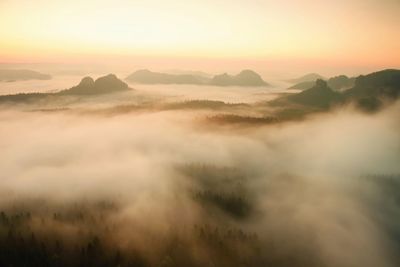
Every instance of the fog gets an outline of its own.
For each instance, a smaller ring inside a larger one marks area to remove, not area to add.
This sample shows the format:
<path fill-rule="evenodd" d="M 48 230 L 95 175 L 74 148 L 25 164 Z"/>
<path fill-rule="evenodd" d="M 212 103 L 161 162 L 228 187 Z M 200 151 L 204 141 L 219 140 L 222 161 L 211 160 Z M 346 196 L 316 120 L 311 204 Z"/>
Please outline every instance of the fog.
<path fill-rule="evenodd" d="M 114 260 L 123 266 L 140 263 L 144 266 L 264 266 L 270 264 L 274 266 L 397 266 L 400 261 L 396 253 L 400 247 L 398 236 L 400 227 L 396 221 L 400 211 L 398 202 L 400 145 L 399 104 L 393 105 L 376 114 L 364 114 L 349 106 L 326 113 L 309 116 L 305 120 L 262 125 L 216 125 L 207 120 L 212 115 L 235 111 L 245 115 L 251 108 L 233 106 L 223 110 L 183 107 L 165 108 L 167 104 L 199 99 L 219 100 L 228 103 L 259 103 L 273 97 L 275 90 L 236 88 L 202 88 L 179 86 L 136 86 L 133 92 L 76 101 L 61 101 L 20 106 L 2 105 L 0 109 L 0 190 L 2 195 L 0 207 L 11 220 L 28 212 L 30 217 L 10 229 L 23 236 L 33 234 L 45 244 L 61 243 L 67 255 L 75 255 L 73 251 L 88 247 L 82 264 L 100 266 L 90 256 L 89 247 L 97 253 L 95 259 L 102 260 L 115 252 L 120 258 Z M 59 253 L 59 264 L 74 265 L 57 250 L 57 244 L 51 253 Z M 152 108 L 120 109 L 129 103 L 139 107 L 151 104 Z M 8 236 L 2 227 L 1 236 Z"/>

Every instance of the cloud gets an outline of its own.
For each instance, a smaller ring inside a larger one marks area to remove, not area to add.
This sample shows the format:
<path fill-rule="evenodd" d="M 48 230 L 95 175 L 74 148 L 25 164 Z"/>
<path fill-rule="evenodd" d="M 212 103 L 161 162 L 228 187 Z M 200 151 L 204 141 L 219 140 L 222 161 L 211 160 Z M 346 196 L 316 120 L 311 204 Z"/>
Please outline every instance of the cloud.
<path fill-rule="evenodd" d="M 396 105 L 374 115 L 361 114 L 350 108 L 312 117 L 304 121 L 254 127 L 243 129 L 239 127 L 219 131 L 207 126 L 198 127 L 196 118 L 204 113 L 185 110 L 142 112 L 108 116 L 62 111 L 50 113 L 17 111 L 9 108 L 0 110 L 1 129 L 0 136 L 0 179 L 2 195 L 0 207 L 10 213 L 20 210 L 30 210 L 37 221 L 30 226 L 46 233 L 39 222 L 41 217 L 48 225 L 47 232 L 55 231 L 64 238 L 83 239 L 92 232 L 99 233 L 109 247 L 118 247 L 123 251 L 134 251 L 150 264 L 173 260 L 175 264 L 184 257 L 190 263 L 212 259 L 216 263 L 227 262 L 221 248 L 214 248 L 210 240 L 217 237 L 224 241 L 231 259 L 256 260 L 263 263 L 271 262 L 279 266 L 394 266 L 397 260 L 392 253 L 399 245 L 393 237 L 387 234 L 393 225 L 389 225 L 390 213 L 377 214 L 380 207 L 370 203 L 386 203 L 388 196 L 381 193 L 385 179 L 379 178 L 372 183 L 365 175 L 400 173 L 398 162 L 400 152 L 398 115 L 400 106 Z M 89 224 L 69 218 L 80 210 L 95 219 Z M 251 206 L 251 210 L 243 217 L 234 216 L 238 205 Z M 98 201 L 110 201 L 111 211 L 95 206 Z M 169 253 L 165 260 L 166 248 L 180 252 L 179 256 Z M 399 205 L 392 205 L 393 210 L 399 212 Z M 111 235 L 103 227 L 113 229 Z M 183 246 L 171 246 L 171 241 Z M 212 239 L 202 240 L 203 234 Z M 253 232 L 258 240 L 251 239 Z"/>

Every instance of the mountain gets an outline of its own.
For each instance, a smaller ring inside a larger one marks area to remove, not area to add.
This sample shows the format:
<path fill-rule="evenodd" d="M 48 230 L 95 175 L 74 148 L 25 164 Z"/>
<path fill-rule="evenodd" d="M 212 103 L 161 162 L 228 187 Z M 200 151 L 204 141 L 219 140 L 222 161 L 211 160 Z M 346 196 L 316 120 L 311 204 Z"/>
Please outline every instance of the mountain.
<path fill-rule="evenodd" d="M 51 76 L 49 75 L 30 70 L 16 69 L 3 69 L 1 70 L 0 71 L 0 81 L 9 81 L 30 80 L 47 80 L 51 79 Z"/>
<path fill-rule="evenodd" d="M 130 90 L 127 84 L 119 79 L 113 74 L 109 74 L 109 75 L 101 77 L 94 81 L 91 77 L 87 77 L 83 78 L 79 84 L 69 89 L 63 90 L 57 94 L 72 95 L 86 95 L 103 94 L 123 91 Z"/>
<path fill-rule="evenodd" d="M 375 111 L 383 106 L 383 101 L 391 101 L 395 100 L 400 97 L 400 70 L 390 69 L 372 73 L 364 76 L 362 75 L 356 78 L 354 87 L 344 92 L 344 96 L 357 104 L 361 108 L 366 111 Z"/>
<path fill-rule="evenodd" d="M 317 80 L 312 80 L 314 81 L 307 81 L 298 83 L 288 88 L 288 89 L 293 90 L 291 89 L 298 90 L 306 90 L 311 88 L 315 85 L 316 81 Z"/>
<path fill-rule="evenodd" d="M 347 97 L 355 98 L 366 97 L 377 97 L 396 98 L 400 96 L 400 70 L 390 69 L 376 72 L 366 75 L 362 75 L 356 78 L 354 87 L 344 92 Z"/>
<path fill-rule="evenodd" d="M 94 81 L 91 77 L 87 77 L 83 78 L 79 84 L 69 89 L 66 89 L 56 93 L 23 93 L 11 95 L 0 95 L 0 102 L 32 102 L 49 97 L 55 97 L 67 95 L 77 95 L 81 96 L 85 95 L 87 96 L 103 94 L 111 93 L 120 92 L 131 90 L 126 83 L 117 78 L 114 74 L 109 74 L 109 75 L 101 77 Z"/>
<path fill-rule="evenodd" d="M 356 78 L 349 78 L 345 76 L 339 76 L 329 79 L 328 82 L 320 79 L 316 81 L 314 86 L 299 93 L 291 94 L 283 96 L 270 102 L 272 104 L 289 107 L 292 104 L 300 104 L 304 107 L 313 108 L 326 109 L 338 103 L 354 103 L 360 108 L 366 111 L 375 111 L 382 107 L 385 102 L 389 102 L 395 100 L 400 97 L 400 70 L 390 69 L 376 72 L 366 75 L 362 75 Z M 328 83 L 330 81 L 332 85 L 339 86 L 354 84 L 351 88 L 342 92 L 333 90 Z"/>
<path fill-rule="evenodd" d="M 198 75 L 186 74 L 171 74 L 155 72 L 143 69 L 144 70 L 139 70 L 126 77 L 126 81 L 130 82 L 146 84 L 203 84 L 208 80 L 203 77 Z"/>
<path fill-rule="evenodd" d="M 318 79 L 313 87 L 299 93 L 287 96 L 287 99 L 293 102 L 307 106 L 310 106 L 318 108 L 328 108 L 334 104 L 342 100 L 342 95 L 339 93 L 334 91 L 328 86 L 327 82 L 321 79 Z"/>
<path fill-rule="evenodd" d="M 286 81 L 294 84 L 306 82 L 313 82 L 319 79 L 325 80 L 326 79 L 322 76 L 316 73 L 310 73 L 301 77 L 293 79 L 288 80 Z"/>
<path fill-rule="evenodd" d="M 353 87 L 355 83 L 356 78 L 354 77 L 349 77 L 345 75 L 341 75 L 330 78 L 328 81 L 327 80 L 328 86 L 337 91 L 342 91 Z"/>
<path fill-rule="evenodd" d="M 172 69 L 165 72 L 167 73 L 177 75 L 191 75 L 205 78 L 209 78 L 213 76 L 213 75 L 202 71 L 198 71 L 184 70 L 176 69 Z"/>
<path fill-rule="evenodd" d="M 226 73 L 218 75 L 217 75 L 213 77 L 209 83 L 209 84 L 219 86 L 224 86 L 233 85 L 234 82 L 232 81 L 234 80 L 233 76 L 229 75 Z"/>
<path fill-rule="evenodd" d="M 164 73 L 154 72 L 147 70 L 138 70 L 127 77 L 125 80 L 129 82 L 133 82 L 145 84 L 186 84 L 203 85 L 226 86 L 264 86 L 268 85 L 257 73 L 251 70 L 243 70 L 238 74 L 233 76 L 226 74 L 216 75 L 210 79 L 206 77 L 200 75 L 188 74 L 170 74 Z"/>
<path fill-rule="evenodd" d="M 354 85 L 355 80 L 354 76 L 350 78 L 344 75 L 340 75 L 331 78 L 327 80 L 327 83 L 329 87 L 337 91 L 341 91 L 350 88 Z M 307 81 L 296 84 L 288 88 L 289 89 L 305 90 L 310 88 L 314 86 L 316 80 L 312 81 Z"/>
<path fill-rule="evenodd" d="M 268 84 L 262 79 L 260 75 L 255 72 L 251 70 L 243 70 L 238 74 L 233 76 L 226 73 L 219 75 L 214 76 L 210 81 L 209 83 L 210 85 L 223 86 L 267 86 Z"/>

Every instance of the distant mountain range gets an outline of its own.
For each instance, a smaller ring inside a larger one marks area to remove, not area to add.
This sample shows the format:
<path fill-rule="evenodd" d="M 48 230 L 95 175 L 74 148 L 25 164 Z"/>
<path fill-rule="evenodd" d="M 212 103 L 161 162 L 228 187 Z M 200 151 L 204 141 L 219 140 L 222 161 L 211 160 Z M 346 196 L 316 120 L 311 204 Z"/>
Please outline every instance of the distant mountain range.
<path fill-rule="evenodd" d="M 213 75 L 206 72 L 200 71 L 185 70 L 175 69 L 170 69 L 172 70 L 165 71 L 165 73 L 182 75 L 191 75 L 203 77 L 208 78 L 212 77 Z"/>
<path fill-rule="evenodd" d="M 322 76 L 316 73 L 311 73 L 307 74 L 298 78 L 288 80 L 286 81 L 295 84 L 309 82 L 314 82 L 319 79 L 325 80 L 326 79 Z"/>
<path fill-rule="evenodd" d="M 153 72 L 148 70 L 142 69 L 144 70 L 139 70 L 129 75 L 125 80 L 129 82 L 139 83 L 146 84 L 202 84 L 206 83 L 208 79 L 198 75 L 188 74 L 170 74 L 157 72 Z"/>
<path fill-rule="evenodd" d="M 260 75 L 255 72 L 251 70 L 243 70 L 238 74 L 233 76 L 226 73 L 214 76 L 210 81 L 209 84 L 219 86 L 268 86 L 269 84 L 262 79 Z"/>
<path fill-rule="evenodd" d="M 90 77 L 84 77 L 78 85 L 68 89 L 66 89 L 56 93 L 23 93 L 11 95 L 6 95 L 0 96 L 0 101 L 5 102 L 19 102 L 35 100 L 50 96 L 76 95 L 83 96 L 89 96 L 106 94 L 126 91 L 131 90 L 126 83 L 119 79 L 113 74 L 110 74 L 94 80 Z"/>
<path fill-rule="evenodd" d="M 1 69 L 0 72 L 0 81 L 4 81 L 9 82 L 25 80 L 48 80 L 52 78 L 50 75 L 44 74 L 34 71 L 30 70 L 18 69 Z"/>
<path fill-rule="evenodd" d="M 352 87 L 354 84 L 356 78 L 352 77 L 350 78 L 344 75 L 339 75 L 341 76 L 336 76 L 329 79 L 327 81 L 328 86 L 333 89 L 339 91 L 347 89 Z M 318 79 L 313 80 L 309 81 L 304 81 L 296 84 L 288 88 L 289 89 L 305 90 L 313 87 Z"/>
<path fill-rule="evenodd" d="M 312 106 L 320 108 L 328 108 L 333 102 L 340 101 L 342 97 L 340 93 L 334 91 L 328 86 L 327 82 L 321 79 L 318 79 L 313 87 L 299 93 L 287 96 L 287 100 L 288 99 L 294 102 L 304 104 L 302 105 Z"/>
<path fill-rule="evenodd" d="M 328 82 L 319 78 L 312 87 L 301 92 L 297 93 L 289 93 L 271 101 L 266 102 L 265 104 L 277 107 L 284 113 L 278 114 L 293 114 L 287 117 L 301 116 L 307 113 L 327 110 L 331 107 L 348 103 L 352 103 L 366 111 L 374 111 L 379 109 L 384 103 L 394 101 L 400 97 L 400 70 L 389 69 L 354 78 L 354 84 L 351 88 L 344 91 L 338 91 L 331 88 L 329 81 L 334 85 L 337 80 L 340 85 L 343 81 L 340 76 L 329 79 Z M 119 79 L 113 73 L 94 80 L 90 77 L 83 78 L 79 84 L 71 88 L 55 93 L 32 93 L 0 96 L 0 102 L 14 102 L 35 101 L 49 96 L 53 97 L 77 95 L 78 96 L 87 96 L 100 95 L 127 91 L 131 89 L 127 84 Z M 257 86 L 264 83 L 258 79 L 258 75 L 250 71 L 243 71 L 237 75 L 233 76 L 225 74 L 215 76 L 207 83 L 222 86 L 236 85 Z M 160 75 L 162 77 L 170 79 L 170 76 Z"/>
<path fill-rule="evenodd" d="M 59 92 L 58 94 L 71 95 L 86 95 L 103 94 L 116 92 L 130 90 L 127 84 L 119 79 L 113 74 L 109 74 L 109 75 L 101 77 L 94 81 L 92 77 L 87 77 L 83 78 L 79 84 L 69 89 L 64 90 Z"/>
<path fill-rule="evenodd" d="M 226 86 L 268 86 L 268 83 L 263 80 L 260 75 L 255 72 L 251 70 L 242 70 L 239 74 L 235 75 L 230 75 L 226 73 L 215 76 L 211 78 L 208 78 L 202 75 L 188 74 L 170 74 L 164 73 L 154 72 L 147 70 L 138 70 L 124 79 L 129 82 L 147 84 L 184 84 L 203 85 Z"/>
<path fill-rule="evenodd" d="M 326 81 L 320 79 L 316 81 L 315 85 L 311 88 L 295 94 L 290 94 L 274 100 L 275 103 L 281 103 L 284 105 L 288 103 L 294 103 L 313 108 L 324 109 L 331 107 L 338 104 L 353 102 L 363 109 L 369 111 L 375 110 L 382 106 L 383 102 L 397 99 L 400 95 L 400 70 L 388 69 L 355 78 L 353 87 L 343 92 L 339 92 L 332 89 Z"/>

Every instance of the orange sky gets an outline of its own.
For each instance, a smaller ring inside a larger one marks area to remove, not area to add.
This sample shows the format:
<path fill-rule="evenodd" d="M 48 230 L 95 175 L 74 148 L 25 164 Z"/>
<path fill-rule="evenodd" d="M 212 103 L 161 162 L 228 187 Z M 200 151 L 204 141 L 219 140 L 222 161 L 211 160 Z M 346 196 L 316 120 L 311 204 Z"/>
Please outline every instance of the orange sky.
<path fill-rule="evenodd" d="M 66 1 L 56 0 L 0 0 L 0 62 L 63 62 L 85 60 L 90 61 L 100 57 L 114 58 L 154 57 L 167 58 L 196 58 L 258 60 L 280 60 L 300 62 L 328 62 L 332 64 L 345 66 L 362 65 L 400 67 L 400 0 L 290 0 L 284 1 L 262 0 L 212 0 L 192 1 L 170 0 L 87 0 L 83 1 L 73 0 Z"/>

